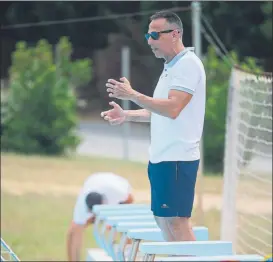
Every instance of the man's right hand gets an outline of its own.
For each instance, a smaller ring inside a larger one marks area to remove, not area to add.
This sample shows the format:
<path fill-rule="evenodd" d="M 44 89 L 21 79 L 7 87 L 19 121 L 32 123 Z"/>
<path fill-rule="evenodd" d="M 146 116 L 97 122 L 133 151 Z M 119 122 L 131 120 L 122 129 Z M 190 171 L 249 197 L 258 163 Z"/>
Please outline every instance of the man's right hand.
<path fill-rule="evenodd" d="M 124 110 L 116 103 L 112 101 L 112 102 L 108 103 L 112 106 L 113 106 L 113 109 L 106 111 L 105 111 L 101 113 L 101 117 L 102 117 L 112 125 L 117 125 L 121 124 L 126 121 L 126 116 Z"/>

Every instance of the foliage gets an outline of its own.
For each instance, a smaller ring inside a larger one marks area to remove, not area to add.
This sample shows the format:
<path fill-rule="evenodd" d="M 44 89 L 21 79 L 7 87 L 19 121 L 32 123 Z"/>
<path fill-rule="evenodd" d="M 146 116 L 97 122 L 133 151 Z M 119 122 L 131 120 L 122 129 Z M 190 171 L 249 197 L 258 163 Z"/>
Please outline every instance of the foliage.
<path fill-rule="evenodd" d="M 4 127 L 1 144 L 1 150 L 14 151 L 32 154 L 36 153 L 45 154 L 61 154 L 66 152 L 70 149 L 75 149 L 79 142 L 79 138 L 75 134 L 75 129 L 77 122 L 76 113 L 77 99 L 73 88 L 86 83 L 91 80 L 91 61 L 84 59 L 78 61 L 72 62 L 71 57 L 72 48 L 67 38 L 63 38 L 58 42 L 56 55 L 57 65 L 54 61 L 52 46 L 45 40 L 39 41 L 37 45 L 29 48 L 25 42 L 18 43 L 12 57 L 12 65 L 10 69 L 10 81 L 9 94 L 6 101 L 4 124 Z"/>
<path fill-rule="evenodd" d="M 202 13 L 209 21 L 213 28 L 228 50 L 236 50 L 239 56 L 251 56 L 260 58 L 263 65 L 272 70 L 272 63 L 270 58 L 272 55 L 272 26 L 272 3 L 267 1 L 240 2 L 230 1 L 201 1 Z M 176 7 L 190 7 L 191 1 L 159 1 L 147 2 L 143 1 L 111 2 L 60 2 L 52 2 L 12 2 L 3 4 L 3 25 L 36 22 L 92 17 L 105 16 L 104 10 L 108 10 L 111 14 L 119 14 L 135 12 L 144 12 L 164 9 Z M 39 39 L 46 38 L 50 43 L 54 43 L 61 35 L 65 35 L 69 36 L 75 48 L 88 47 L 89 50 L 95 48 L 104 48 L 107 44 L 107 35 L 112 32 L 119 32 L 120 28 L 116 24 L 116 19 L 97 19 L 92 21 L 77 23 L 67 23 L 55 25 L 22 28 L 8 31 L 10 36 L 15 39 L 23 39 L 29 42 L 35 42 Z M 188 45 L 191 39 L 191 11 L 177 11 L 182 20 L 185 27 L 184 41 Z M 131 18 L 139 21 L 142 25 L 143 31 L 147 30 L 148 19 L 150 14 L 138 16 Z M 203 41 L 203 50 L 207 50 L 209 43 Z M 123 21 L 123 17 L 118 20 Z"/>
<path fill-rule="evenodd" d="M 228 1 L 208 1 L 202 3 L 202 12 L 209 21 L 214 30 L 222 41 L 227 49 L 228 50 L 234 50 L 241 59 L 248 56 L 259 58 L 259 64 L 263 66 L 264 70 L 272 70 L 272 25 L 272 2 L 257 2 Z M 206 45 L 203 49 L 206 50 Z"/>
<path fill-rule="evenodd" d="M 265 18 L 265 19 L 264 23 L 260 25 L 260 28 L 263 34 L 266 38 L 268 40 L 271 42 L 272 42 L 272 3 L 270 2 L 266 2 L 262 4 L 261 8 L 264 14 Z"/>
<path fill-rule="evenodd" d="M 204 144 L 204 159 L 206 168 L 216 171 L 221 171 L 223 167 L 223 163 L 225 135 L 225 126 L 227 110 L 227 102 L 229 82 L 231 71 L 231 64 L 224 62 L 221 58 L 217 56 L 215 49 L 209 46 L 207 54 L 203 60 L 207 76 L 207 90 L 206 113 L 205 117 L 203 142 Z M 251 58 L 246 58 L 245 61 L 239 62 L 238 56 L 235 52 L 231 52 L 228 56 L 232 59 L 235 64 L 239 65 L 242 69 L 254 72 L 261 72 L 261 69 L 257 65 L 255 59 Z"/>
<path fill-rule="evenodd" d="M 55 43 L 60 36 L 65 34 L 69 37 L 76 51 L 74 56 L 85 56 L 91 57 L 96 50 L 107 47 L 109 33 L 116 32 L 123 35 L 120 24 L 124 23 L 124 18 L 110 19 L 108 14 L 121 14 L 135 12 L 144 12 L 175 7 L 189 7 L 192 2 L 174 1 L 165 2 L 157 1 L 152 2 L 137 1 L 133 2 L 44 2 L 3 2 L 2 9 L 3 25 L 8 25 L 90 17 L 91 18 L 98 17 L 92 21 L 75 23 L 51 24 L 44 26 L 34 26 L 2 31 L 12 39 L 23 39 L 29 43 L 35 43 L 42 37 L 46 39 L 51 43 Z M 201 1 L 201 11 L 225 46 L 227 50 L 234 50 L 235 60 L 241 60 L 248 56 L 257 58 L 260 65 L 266 70 L 272 70 L 272 3 L 265 1 L 257 2 Z M 207 137 L 205 142 L 206 156 L 206 161 L 212 168 L 215 159 L 219 169 L 222 165 L 223 145 L 224 137 L 227 91 L 230 67 L 219 59 L 209 48 L 209 43 L 202 37 L 202 49 L 205 55 L 207 52 L 206 66 L 208 77 L 208 98 L 205 131 Z M 186 46 L 192 45 L 191 34 L 192 28 L 191 11 L 178 11 L 184 26 L 183 40 Z M 146 32 L 150 13 L 127 18 L 142 25 L 143 31 Z M 252 59 L 246 59 L 242 66 L 256 68 L 256 62 Z M 6 62 L 2 71 L 2 77 L 6 77 Z M 152 94 L 153 84 L 147 92 Z M 107 10 L 106 19 L 102 18 Z M 136 47 L 135 52 L 139 54 Z M 146 45 L 145 40 L 142 45 Z M 208 63 L 207 59 L 212 60 Z"/>

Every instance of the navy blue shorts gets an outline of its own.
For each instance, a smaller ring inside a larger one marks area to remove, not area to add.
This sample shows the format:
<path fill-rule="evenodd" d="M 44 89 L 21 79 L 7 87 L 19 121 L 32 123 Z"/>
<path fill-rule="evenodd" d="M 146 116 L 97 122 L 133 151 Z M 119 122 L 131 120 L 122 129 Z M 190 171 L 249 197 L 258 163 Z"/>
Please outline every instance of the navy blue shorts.
<path fill-rule="evenodd" d="M 169 161 L 157 163 L 153 163 L 149 162 L 148 169 L 148 174 L 150 182 L 151 190 L 151 209 L 155 216 L 162 217 L 191 217 L 194 199 L 196 181 L 198 168 L 199 164 L 199 159 L 194 161 Z"/>

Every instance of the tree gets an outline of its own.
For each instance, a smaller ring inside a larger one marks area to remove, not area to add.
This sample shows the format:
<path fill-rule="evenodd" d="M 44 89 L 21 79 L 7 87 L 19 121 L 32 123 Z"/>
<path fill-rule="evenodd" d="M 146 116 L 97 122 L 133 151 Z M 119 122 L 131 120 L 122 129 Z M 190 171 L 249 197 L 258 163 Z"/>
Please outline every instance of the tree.
<path fill-rule="evenodd" d="M 75 133 L 75 129 L 77 122 L 76 111 L 77 101 L 75 88 L 90 81 L 91 77 L 91 60 L 85 59 L 71 62 L 71 56 L 72 48 L 67 38 L 61 38 L 57 46 L 58 60 L 56 65 L 54 61 L 52 46 L 45 40 L 40 40 L 35 47 L 29 47 L 23 42 L 18 43 L 12 57 L 12 65 L 10 69 L 10 85 L 4 113 L 2 139 L 1 150 L 33 154 L 37 153 L 42 154 L 60 154 L 65 153 L 69 150 L 75 149 L 79 142 L 79 139 Z"/>
<path fill-rule="evenodd" d="M 34 23 L 50 21 L 58 21 L 74 19 L 91 18 L 104 16 L 104 9 L 107 8 L 113 13 L 120 13 L 133 12 L 137 11 L 139 3 L 137 2 L 87 2 L 89 1 L 83 2 L 49 2 L 43 1 L 45 2 L 14 2 L 6 8 L 6 12 L 3 18 L 5 25 L 12 24 Z M 15 38 L 31 42 L 36 42 L 42 38 L 47 39 L 51 44 L 55 44 L 62 35 L 68 35 L 75 49 L 79 47 L 81 48 L 85 47 L 92 50 L 93 49 L 105 48 L 108 44 L 108 34 L 112 32 L 117 32 L 118 28 L 112 20 L 104 19 L 98 19 L 93 21 L 71 22 L 66 22 L 62 24 L 51 24 L 44 26 L 33 26 L 11 30 L 4 30 L 6 31 Z"/>
<path fill-rule="evenodd" d="M 236 52 L 240 60 L 243 61 L 244 57 L 254 57 L 258 59 L 257 62 L 261 66 L 267 71 L 272 69 L 272 24 L 272 2 L 262 1 L 261 2 L 255 1 L 251 2 L 235 1 L 207 1 L 202 3 L 202 13 L 206 16 L 213 28 L 228 50 L 232 50 Z M 208 49 L 206 44 L 204 50 Z"/>
<path fill-rule="evenodd" d="M 225 142 L 225 125 L 227 110 L 227 101 L 229 84 L 229 80 L 231 72 L 231 65 L 223 61 L 217 54 L 214 48 L 210 46 L 203 62 L 205 67 L 207 78 L 207 91 L 206 112 L 204 126 L 204 133 L 203 137 L 204 141 L 204 160 L 206 168 L 215 171 L 221 171 L 223 167 L 224 150 Z M 235 64 L 239 65 L 242 69 L 256 73 L 261 72 L 261 68 L 258 67 L 254 58 L 247 58 L 242 62 L 240 64 L 237 53 L 233 51 L 227 56 L 230 56 Z"/>
<path fill-rule="evenodd" d="M 265 18 L 265 19 L 264 23 L 260 25 L 260 28 L 262 32 L 267 39 L 267 40 L 272 41 L 272 3 L 268 2 L 264 2 L 266 3 L 262 4 L 261 8 L 264 14 Z"/>

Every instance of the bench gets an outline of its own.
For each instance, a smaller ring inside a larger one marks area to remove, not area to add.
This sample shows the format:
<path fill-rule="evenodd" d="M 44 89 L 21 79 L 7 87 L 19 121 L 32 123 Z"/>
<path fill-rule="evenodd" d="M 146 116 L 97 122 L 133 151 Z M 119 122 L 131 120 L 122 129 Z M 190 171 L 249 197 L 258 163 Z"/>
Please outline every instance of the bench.
<path fill-rule="evenodd" d="M 103 212 L 113 212 L 115 215 L 120 214 L 124 211 L 125 212 L 129 211 L 145 209 L 146 210 L 150 210 L 150 205 L 146 204 L 125 204 L 121 205 L 119 204 L 113 205 L 104 204 L 100 205 L 94 205 L 92 211 L 93 213 L 96 217 L 95 222 L 93 228 L 93 232 L 95 240 L 99 248 L 92 248 L 91 250 L 92 256 L 87 258 L 88 260 L 91 259 L 90 261 L 112 261 L 112 259 L 108 256 L 106 254 L 103 248 L 103 244 L 102 237 L 103 237 L 100 231 L 100 228 L 103 224 Z M 102 217 L 99 217 L 101 213 Z"/>
<path fill-rule="evenodd" d="M 143 229 L 154 228 L 158 228 L 156 221 L 152 220 L 151 221 L 150 223 L 149 221 L 143 222 L 118 222 L 113 228 L 117 233 L 121 234 L 120 241 L 120 242 L 115 251 L 114 257 L 114 260 L 119 261 L 125 261 L 125 256 L 126 258 L 125 252 L 129 249 L 126 249 L 126 246 L 128 242 L 128 238 L 127 233 L 129 229 Z M 108 240 L 111 241 L 111 239 Z"/>
<path fill-rule="evenodd" d="M 139 247 L 139 251 L 144 255 L 143 261 L 154 261 L 156 255 L 162 255 L 183 256 L 199 256 L 199 260 L 203 256 L 212 256 L 229 255 L 233 255 L 232 242 L 228 241 L 182 241 L 180 242 L 159 242 L 141 243 Z"/>
<path fill-rule="evenodd" d="M 154 221 L 154 219 L 153 215 L 148 215 L 148 214 L 146 215 L 141 215 L 123 216 L 112 216 L 107 218 L 104 222 L 102 226 L 101 235 L 101 239 L 102 247 L 104 248 L 106 247 L 107 235 L 107 231 L 109 234 L 108 226 L 112 226 L 119 222 L 149 222 Z"/>
<path fill-rule="evenodd" d="M 148 219 L 148 221 L 146 216 L 140 217 L 135 216 L 131 217 L 110 217 L 106 219 L 106 224 L 113 226 L 108 236 L 108 240 L 104 239 L 102 247 L 105 251 L 105 252 L 100 251 L 89 248 L 87 256 L 88 261 L 103 260 L 111 261 L 112 258 L 115 261 L 125 261 L 125 256 L 124 252 L 128 237 L 133 240 L 133 245 L 128 246 L 129 249 L 128 256 L 129 261 L 135 261 L 137 254 L 138 250 L 138 246 L 141 240 L 148 241 L 165 241 L 153 217 Z M 194 227 L 194 232 L 197 240 L 208 240 L 208 229 L 205 227 Z M 114 245 L 114 237 L 115 233 L 122 233 L 120 241 L 118 245 Z M 138 230 L 132 230 L 132 228 L 141 228 Z"/>
<path fill-rule="evenodd" d="M 89 248 L 87 258 L 88 256 L 88 261 L 102 261 L 106 260 L 107 261 L 111 261 L 111 257 L 110 257 L 108 252 L 107 251 L 107 246 L 106 237 L 107 225 L 110 224 L 117 223 L 122 221 L 127 222 L 150 221 L 154 221 L 154 219 L 153 215 L 136 215 L 134 216 L 112 216 L 107 218 L 104 222 L 102 226 L 102 230 L 98 232 L 97 238 L 96 239 L 97 243 L 100 248 L 94 249 L 90 249 Z"/>
<path fill-rule="evenodd" d="M 126 261 L 125 256 L 128 261 L 135 261 L 138 253 L 141 253 L 145 261 L 217 261 L 221 262 L 225 261 L 263 261 L 263 257 L 256 255 L 241 255 L 233 254 L 232 249 L 232 243 L 227 241 L 208 241 L 208 229 L 204 227 L 194 227 L 194 232 L 198 241 L 176 242 L 164 242 L 162 234 L 155 221 L 153 216 L 150 211 L 150 205 L 142 204 L 129 204 L 127 205 L 99 205 L 94 209 L 97 217 L 95 224 L 97 223 L 97 242 L 101 248 L 93 248 L 87 250 L 87 261 Z M 122 234 L 118 245 L 114 245 L 115 233 Z M 127 249 L 125 250 L 128 238 L 132 240 L 133 245 L 127 245 Z M 106 237 L 107 225 L 112 226 L 109 233 Z M 177 257 L 162 257 L 162 255 L 166 256 L 179 256 Z M 154 241 L 148 242 L 141 243 L 141 241 Z M 102 230 L 98 229 L 100 225 Z"/>
<path fill-rule="evenodd" d="M 135 261 L 139 247 L 141 241 L 151 241 L 164 242 L 165 240 L 161 231 L 157 226 L 156 228 L 138 229 L 129 229 L 126 235 L 129 239 L 132 239 L 132 247 L 129 254 L 128 259 L 130 261 Z M 204 227 L 193 227 L 193 231 L 196 239 L 198 241 L 208 241 L 209 237 L 208 228 Z"/>
<path fill-rule="evenodd" d="M 110 211 L 105 207 L 102 209 L 96 211 L 97 219 L 97 226 L 99 220 L 102 227 L 101 231 L 98 230 L 99 242 L 100 249 L 88 249 L 87 260 L 92 261 L 113 261 L 117 260 L 124 261 L 125 257 L 124 251 L 128 238 L 133 240 L 133 244 L 129 248 L 129 255 L 128 257 L 129 261 L 135 261 L 138 251 L 138 246 L 141 241 L 164 241 L 164 239 L 159 228 L 158 228 L 153 216 L 147 206 L 133 206 L 131 204 L 129 212 L 125 208 L 119 209 L 117 205 L 115 208 L 111 207 Z M 208 229 L 204 227 L 195 227 L 194 230 L 197 240 L 208 240 Z M 115 233 L 122 233 L 119 245 L 114 246 Z M 105 236 L 107 225 L 111 225 L 111 230 L 107 237 Z M 137 215 L 130 216 L 133 213 Z"/>
<path fill-rule="evenodd" d="M 128 216 L 132 215 L 132 210 L 134 210 L 134 214 L 138 213 L 139 214 L 151 214 L 151 211 L 146 207 L 148 206 L 132 205 L 126 205 L 126 206 L 130 206 L 130 208 L 128 207 L 128 209 L 124 208 L 125 205 L 119 205 L 119 206 L 123 208 L 117 208 L 118 205 L 111 206 L 110 204 L 109 209 L 106 208 L 105 205 L 101 205 L 102 207 L 98 208 L 100 205 L 96 205 L 95 207 L 94 205 L 94 214 L 96 217 L 93 229 L 95 240 L 99 247 L 101 247 L 102 243 L 101 242 L 101 235 L 100 229 L 105 219 L 106 218 L 112 215 L 113 216 L 117 215 Z"/>
<path fill-rule="evenodd" d="M 115 260 L 116 258 L 118 261 L 118 253 L 122 252 L 123 255 L 127 242 L 127 239 L 126 234 L 129 229 L 146 228 L 156 228 L 157 226 L 156 222 L 153 217 L 143 217 L 140 219 L 132 219 L 128 220 L 124 219 L 122 220 L 117 220 L 112 218 L 106 219 L 106 223 L 111 226 L 111 229 L 108 235 L 108 237 L 105 241 L 105 245 L 107 253 Z M 120 239 L 119 244 L 114 245 L 115 238 L 118 233 L 120 235 Z"/>
<path fill-rule="evenodd" d="M 264 257 L 259 255 L 225 255 L 220 256 L 212 256 L 192 257 L 159 257 L 154 260 L 157 261 L 165 261 L 165 262 L 169 261 L 169 262 L 173 261 L 198 262 L 202 261 L 215 262 L 232 262 L 230 261 L 239 262 L 244 262 L 242 261 L 248 262 L 255 262 L 264 261 Z"/>
<path fill-rule="evenodd" d="M 193 261 L 228 262 L 235 261 L 237 262 L 242 261 L 264 261 L 264 258 L 262 256 L 255 254 L 234 254 L 232 250 L 232 243 L 223 241 L 207 241 L 201 242 L 195 241 L 193 242 L 165 242 L 157 243 L 159 242 L 142 243 L 139 248 L 140 252 L 142 252 L 144 256 L 143 261 Z M 167 255 L 172 257 L 154 257 L 157 255 Z"/>

